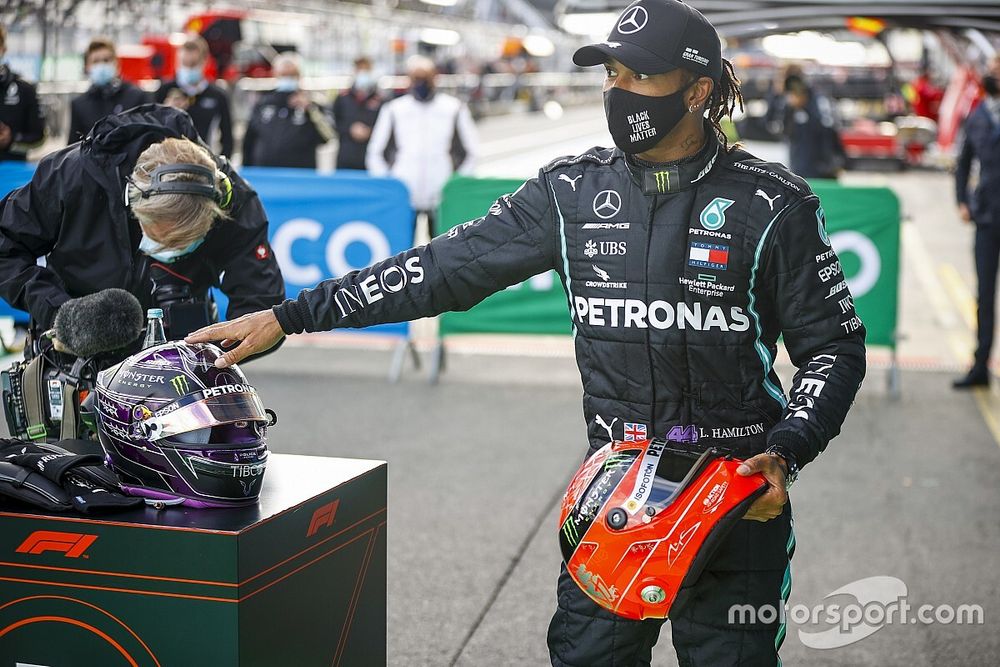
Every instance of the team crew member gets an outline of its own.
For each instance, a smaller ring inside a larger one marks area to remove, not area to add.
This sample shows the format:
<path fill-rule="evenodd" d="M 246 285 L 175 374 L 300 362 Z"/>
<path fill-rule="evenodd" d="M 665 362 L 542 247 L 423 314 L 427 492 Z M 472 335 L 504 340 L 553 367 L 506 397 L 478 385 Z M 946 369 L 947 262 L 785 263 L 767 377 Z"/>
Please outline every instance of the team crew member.
<path fill-rule="evenodd" d="M 204 74 L 209 52 L 207 42 L 200 35 L 191 35 L 178 50 L 178 64 L 175 79 L 163 83 L 156 93 L 155 99 L 158 104 L 169 103 L 188 112 L 201 138 L 213 149 L 218 148 L 223 156 L 230 158 L 234 149 L 229 97 L 221 88 L 208 80 Z"/>
<path fill-rule="evenodd" d="M 113 287 L 124 288 L 136 296 L 144 307 L 159 306 L 165 309 L 169 326 L 171 310 L 182 311 L 176 304 L 207 304 L 207 289 L 217 285 L 229 298 L 227 316 L 232 318 L 280 303 L 284 295 L 283 277 L 267 243 L 268 222 L 257 195 L 223 158 L 214 157 L 200 141 L 187 113 L 168 107 L 148 105 L 100 120 L 88 138 L 42 159 L 31 181 L 0 200 L 0 296 L 14 306 L 29 311 L 36 333 L 51 328 L 57 311 L 66 300 Z M 167 330 L 176 339 L 192 328 Z M 46 266 L 36 264 L 38 257 L 47 257 Z"/>
<path fill-rule="evenodd" d="M 972 367 L 966 375 L 953 383 L 954 388 L 961 389 L 989 385 L 989 361 L 994 336 L 997 271 L 1000 260 L 1000 79 L 991 74 L 983 78 L 984 100 L 972 113 L 966 122 L 964 139 L 956 166 L 956 190 L 960 217 L 963 221 L 975 223 L 974 250 L 978 288 L 977 346 Z M 968 185 L 973 162 L 979 163 L 979 181 L 975 191 L 970 194 Z"/>
<path fill-rule="evenodd" d="M 27 151 L 41 144 L 45 137 L 45 114 L 39 104 L 35 87 L 24 80 L 10 69 L 6 61 L 6 28 L 0 24 L 0 161 L 22 161 L 26 159 Z"/>
<path fill-rule="evenodd" d="M 288 54 L 281 54 L 275 58 L 272 66 L 277 82 L 276 89 L 263 97 L 253 109 L 244 137 L 242 152 L 244 166 L 297 167 L 315 169 L 317 165 L 316 149 L 334 137 L 333 130 L 320 107 L 311 101 L 307 93 L 299 88 L 300 70 L 298 59 Z"/>
<path fill-rule="evenodd" d="M 422 56 L 414 56 L 406 63 L 411 88 L 408 93 L 389 102 L 384 106 L 375 125 L 367 150 L 366 164 L 371 174 L 377 176 L 392 175 L 404 182 L 409 190 L 414 209 L 432 215 L 439 203 L 443 187 L 454 172 L 468 176 L 474 169 L 478 143 L 475 127 L 467 107 L 454 97 L 435 90 L 437 69 L 432 60 Z"/>
<path fill-rule="evenodd" d="M 377 89 L 378 77 L 373 73 L 371 60 L 363 56 L 354 61 L 355 71 L 352 87 L 338 95 L 332 106 L 333 119 L 339 141 L 336 169 L 364 170 L 366 151 L 371 134 L 384 100 Z"/>
<path fill-rule="evenodd" d="M 794 543 L 786 488 L 839 431 L 865 372 L 865 333 L 826 231 L 821 203 L 800 177 L 727 144 L 719 123 L 741 100 L 738 82 L 714 28 L 694 8 L 674 0 L 639 0 L 625 9 L 607 41 L 577 51 L 576 64 L 606 66 L 605 109 L 615 149 L 597 148 L 552 162 L 515 192 L 498 200 L 484 217 L 467 223 L 419 247 L 338 279 L 326 281 L 275 308 L 195 333 L 188 341 L 243 340 L 220 361 L 223 366 L 272 345 L 288 334 L 412 319 L 470 307 L 492 293 L 554 268 L 566 291 L 582 378 L 591 453 L 629 429 L 663 438 L 676 426 L 700 436 L 686 444 L 696 451 L 715 446 L 749 459 L 739 473 L 762 472 L 771 485 L 722 543 L 693 588 L 690 600 L 672 620 L 672 637 L 681 666 L 776 665 L 785 629 L 777 623 L 733 624 L 727 613 L 733 604 L 781 607 L 788 592 L 790 552 Z M 662 623 L 630 621 L 611 615 L 586 596 L 563 571 L 558 586 L 558 607 L 547 634 L 553 666 L 647 666 Z M 773 367 L 779 335 L 798 369 L 787 396 Z"/>
<path fill-rule="evenodd" d="M 119 66 L 114 43 L 109 38 L 97 37 L 90 42 L 84 54 L 85 70 L 91 83 L 90 88 L 71 102 L 71 116 L 68 142 L 72 143 L 84 138 L 96 122 L 108 115 L 115 114 L 151 101 L 148 94 L 132 84 L 121 79 L 119 75 Z"/>

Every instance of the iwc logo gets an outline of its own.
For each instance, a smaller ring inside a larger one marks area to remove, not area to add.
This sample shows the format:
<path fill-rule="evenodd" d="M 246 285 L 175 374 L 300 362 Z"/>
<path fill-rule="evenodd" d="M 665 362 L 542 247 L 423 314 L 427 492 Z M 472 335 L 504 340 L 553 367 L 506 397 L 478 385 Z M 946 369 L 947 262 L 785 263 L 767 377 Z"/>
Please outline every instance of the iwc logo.
<path fill-rule="evenodd" d="M 699 219 L 702 226 L 708 230 L 718 230 L 725 224 L 726 220 L 725 213 L 728 208 L 735 203 L 733 200 L 717 197 L 710 202 L 702 211 Z"/>

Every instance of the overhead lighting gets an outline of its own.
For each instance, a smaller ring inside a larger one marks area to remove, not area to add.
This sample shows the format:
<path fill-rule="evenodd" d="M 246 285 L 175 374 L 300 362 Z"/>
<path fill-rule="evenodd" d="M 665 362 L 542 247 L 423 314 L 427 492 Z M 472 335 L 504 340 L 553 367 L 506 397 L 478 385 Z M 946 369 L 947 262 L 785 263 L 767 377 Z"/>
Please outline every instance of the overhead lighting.
<path fill-rule="evenodd" d="M 880 66 L 888 64 L 885 50 L 875 45 L 867 46 L 857 41 L 840 41 L 826 35 L 810 31 L 805 31 L 793 34 L 764 36 L 761 43 L 764 51 L 775 57 L 787 60 L 812 60 L 820 64 L 834 66 Z"/>
<path fill-rule="evenodd" d="M 433 28 L 425 28 L 419 32 L 420 41 L 429 44 L 439 46 L 452 46 L 456 45 L 461 41 L 461 37 L 459 33 L 453 30 Z"/>
<path fill-rule="evenodd" d="M 458 0 L 419 0 L 425 4 L 437 6 L 443 6 L 448 7 L 456 5 L 458 2 Z"/>

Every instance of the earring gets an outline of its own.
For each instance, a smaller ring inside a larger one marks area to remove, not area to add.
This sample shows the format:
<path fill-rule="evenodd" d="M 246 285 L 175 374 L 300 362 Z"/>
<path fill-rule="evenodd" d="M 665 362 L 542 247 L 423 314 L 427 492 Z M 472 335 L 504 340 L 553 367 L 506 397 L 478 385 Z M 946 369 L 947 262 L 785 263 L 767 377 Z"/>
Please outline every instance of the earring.
<path fill-rule="evenodd" d="M 689 113 L 695 113 L 696 109 L 697 109 L 696 105 L 691 104 L 693 105 L 689 106 Z"/>

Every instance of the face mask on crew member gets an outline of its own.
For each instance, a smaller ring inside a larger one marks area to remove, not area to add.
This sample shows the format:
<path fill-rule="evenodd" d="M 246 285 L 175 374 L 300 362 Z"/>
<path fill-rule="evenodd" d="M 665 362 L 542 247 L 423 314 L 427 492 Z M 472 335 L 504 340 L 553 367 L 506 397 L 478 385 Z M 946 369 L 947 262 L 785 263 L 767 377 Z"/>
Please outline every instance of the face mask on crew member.
<path fill-rule="evenodd" d="M 370 92 L 376 88 L 377 83 L 377 79 L 372 72 L 363 70 L 358 72 L 355 77 L 354 84 L 355 88 L 361 91 Z"/>
<path fill-rule="evenodd" d="M 684 93 L 696 81 L 692 81 L 676 92 L 662 96 L 650 96 L 642 95 L 616 87 L 612 87 L 604 93 L 604 104 L 609 130 L 615 144 L 625 153 L 634 155 L 651 149 L 673 130 L 687 112 L 684 100 Z"/>
<path fill-rule="evenodd" d="M 204 238 L 198 239 L 185 248 L 181 249 L 176 249 L 164 248 L 158 243 L 143 233 L 139 246 L 140 251 L 155 260 L 165 263 L 172 263 L 193 252 L 204 243 Z"/>
<path fill-rule="evenodd" d="M 295 77 L 277 77 L 275 90 L 279 92 L 295 92 L 298 88 L 298 79 Z"/>
<path fill-rule="evenodd" d="M 89 70 L 89 79 L 94 85 L 103 86 L 112 82 L 117 74 L 114 63 L 102 62 L 93 64 Z"/>
<path fill-rule="evenodd" d="M 191 87 L 199 85 L 204 78 L 203 69 L 194 67 L 184 67 L 182 66 L 177 68 L 176 79 L 179 86 L 186 87 Z"/>

